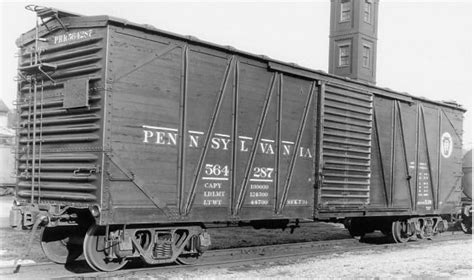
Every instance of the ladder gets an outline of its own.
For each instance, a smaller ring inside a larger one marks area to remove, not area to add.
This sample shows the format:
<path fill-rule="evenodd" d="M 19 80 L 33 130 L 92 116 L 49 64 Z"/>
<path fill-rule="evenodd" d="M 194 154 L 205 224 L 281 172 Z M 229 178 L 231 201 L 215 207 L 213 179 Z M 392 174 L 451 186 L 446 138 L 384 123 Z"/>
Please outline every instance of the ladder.
<path fill-rule="evenodd" d="M 25 53 L 30 55 L 30 63 L 27 65 L 20 65 L 18 69 L 18 81 L 28 86 L 28 97 L 21 100 L 28 105 L 28 117 L 26 127 L 27 132 L 26 151 L 26 162 L 24 171 L 20 174 L 22 178 L 31 179 L 31 199 L 30 203 L 35 203 L 35 191 L 37 191 L 37 196 L 36 203 L 41 203 L 41 166 L 43 133 L 43 116 L 44 94 L 44 80 L 47 79 L 55 86 L 56 82 L 52 77 L 57 67 L 55 64 L 41 62 L 41 54 L 43 50 L 39 45 L 47 40 L 40 37 L 40 26 L 44 26 L 49 32 L 51 30 L 47 23 L 53 20 L 58 21 L 61 27 L 67 32 L 67 26 L 61 21 L 61 17 L 77 15 L 50 8 L 33 5 L 29 5 L 24 8 L 30 11 L 36 12 L 36 16 L 35 36 L 34 43 L 27 51 L 20 54 L 22 57 Z M 18 140 L 21 134 L 17 132 Z M 21 91 L 18 96 L 21 98 Z M 19 106 L 17 111 L 20 112 Z"/>

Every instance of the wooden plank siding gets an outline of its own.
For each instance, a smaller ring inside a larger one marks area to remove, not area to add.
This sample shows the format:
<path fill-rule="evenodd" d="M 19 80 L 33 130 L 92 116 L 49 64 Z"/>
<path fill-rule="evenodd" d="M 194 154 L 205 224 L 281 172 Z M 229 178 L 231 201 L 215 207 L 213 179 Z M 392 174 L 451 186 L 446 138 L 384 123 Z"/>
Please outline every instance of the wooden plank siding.
<path fill-rule="evenodd" d="M 111 223 L 121 223 L 131 218 L 138 223 L 166 221 L 170 219 L 207 221 L 245 219 L 312 218 L 314 209 L 313 198 L 314 179 L 313 160 L 315 153 L 313 138 L 315 126 L 317 91 L 316 83 L 309 80 L 269 72 L 265 64 L 248 61 L 230 53 L 224 53 L 161 37 L 145 37 L 141 31 L 133 30 L 124 31 L 111 26 L 109 48 L 109 76 L 111 80 L 110 134 L 111 150 L 122 166 L 109 161 L 109 190 L 111 202 Z M 156 209 L 151 197 L 158 199 L 174 212 L 175 216 L 171 217 Z M 128 170 L 143 184 L 144 192 L 122 170 Z M 184 148 L 180 151 L 180 142 Z"/>

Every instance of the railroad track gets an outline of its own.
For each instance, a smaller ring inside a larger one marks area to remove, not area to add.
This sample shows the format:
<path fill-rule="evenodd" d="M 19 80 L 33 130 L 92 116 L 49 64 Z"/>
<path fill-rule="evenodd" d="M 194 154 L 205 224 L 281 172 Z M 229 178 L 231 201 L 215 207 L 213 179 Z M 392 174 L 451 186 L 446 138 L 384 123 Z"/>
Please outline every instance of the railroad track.
<path fill-rule="evenodd" d="M 143 267 L 136 263 L 132 263 L 125 269 L 114 272 L 92 272 L 84 261 L 78 261 L 69 266 L 65 266 L 52 263 L 42 263 L 22 265 L 17 273 L 13 273 L 15 267 L 6 267 L 0 268 L 0 279 L 29 279 L 33 277 L 37 279 L 95 279 L 140 277 L 166 273 L 176 272 L 193 269 L 205 269 L 206 267 L 219 268 L 262 263 L 292 258 L 326 255 L 328 254 L 352 252 L 360 250 L 364 251 L 385 248 L 402 248 L 413 245 L 430 244 L 454 240 L 467 240 L 473 237 L 460 232 L 448 232 L 438 236 L 432 240 L 423 240 L 415 242 L 401 243 L 388 243 L 388 239 L 380 236 L 369 237 L 361 241 L 354 239 L 346 239 L 295 243 L 214 250 L 207 251 L 197 264 L 189 265 L 168 265 Z"/>

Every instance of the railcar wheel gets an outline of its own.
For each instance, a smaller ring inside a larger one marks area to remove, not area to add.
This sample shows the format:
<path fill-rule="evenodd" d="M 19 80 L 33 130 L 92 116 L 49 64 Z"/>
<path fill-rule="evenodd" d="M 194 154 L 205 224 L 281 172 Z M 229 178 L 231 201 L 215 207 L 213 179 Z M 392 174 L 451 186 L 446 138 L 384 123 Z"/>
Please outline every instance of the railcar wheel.
<path fill-rule="evenodd" d="M 472 221 L 468 221 L 467 219 L 463 219 L 460 224 L 462 231 L 467 234 L 472 234 Z"/>
<path fill-rule="evenodd" d="M 365 229 L 360 221 L 356 219 L 346 219 L 345 223 L 344 224 L 350 235 L 354 238 L 358 240 L 363 239 L 363 238 L 365 235 L 366 234 Z"/>
<path fill-rule="evenodd" d="M 406 243 L 411 237 L 409 234 L 409 227 L 407 222 L 405 221 L 398 221 L 398 220 L 392 222 L 392 236 L 393 240 L 397 243 Z"/>
<path fill-rule="evenodd" d="M 184 231 L 177 231 L 176 234 L 178 235 L 176 239 L 177 241 L 176 246 L 179 247 L 184 246 L 183 251 L 177 258 L 176 261 L 178 264 L 187 265 L 191 265 L 197 263 L 202 253 L 200 250 L 200 239 L 198 235 L 194 235 L 190 237 L 186 244 L 183 244 L 184 240 L 186 239 L 190 232 Z"/>
<path fill-rule="evenodd" d="M 83 249 L 85 258 L 90 267 L 97 271 L 113 271 L 118 270 L 125 266 L 128 261 L 124 258 L 116 258 L 109 259 L 106 252 L 107 248 L 105 246 L 105 228 L 96 225 L 92 225 L 87 232 L 84 239 Z"/>
<path fill-rule="evenodd" d="M 194 254 L 182 254 L 178 257 L 177 257 L 176 261 L 178 264 L 187 265 L 192 265 L 197 263 L 200 259 L 200 254 L 196 253 Z"/>
<path fill-rule="evenodd" d="M 63 264 L 71 262 L 77 259 L 83 253 L 83 249 L 81 245 L 83 237 L 80 229 L 76 226 L 60 226 L 56 227 L 44 227 L 41 232 L 41 247 L 45 255 L 52 261 L 59 264 Z"/>

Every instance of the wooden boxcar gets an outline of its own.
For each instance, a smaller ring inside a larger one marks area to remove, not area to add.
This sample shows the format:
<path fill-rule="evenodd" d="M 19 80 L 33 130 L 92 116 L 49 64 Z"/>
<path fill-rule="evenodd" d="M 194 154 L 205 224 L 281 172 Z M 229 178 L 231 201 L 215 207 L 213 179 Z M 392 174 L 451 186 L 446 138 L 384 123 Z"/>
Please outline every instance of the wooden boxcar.
<path fill-rule="evenodd" d="M 292 221 L 343 219 L 354 236 L 378 229 L 392 235 L 398 243 L 410 238 L 428 236 L 443 228 L 442 216 L 453 212 L 460 202 L 462 108 L 458 105 L 431 101 L 270 59 L 218 45 L 105 16 L 86 17 L 47 8 L 36 8 L 37 15 L 47 23 L 22 35 L 17 43 L 20 48 L 18 106 L 20 117 L 17 166 L 19 178 L 16 195 L 17 205 L 11 212 L 12 225 L 20 227 L 43 225 L 42 246 L 47 256 L 58 263 L 72 260 L 84 251 L 87 262 L 96 270 L 113 270 L 121 268 L 130 258 L 139 257 L 151 264 L 177 261 L 187 263 L 195 260 L 210 243 L 204 225 L 216 222 L 250 222 L 256 225 L 284 225 Z"/>

